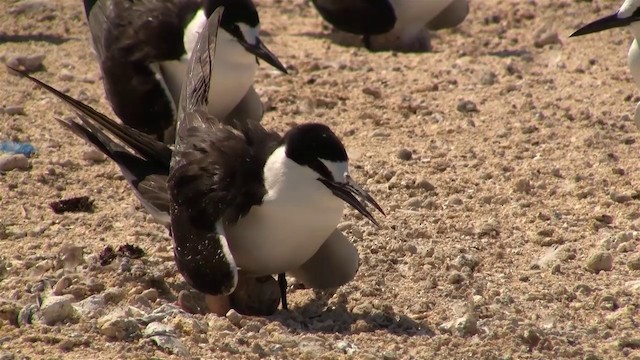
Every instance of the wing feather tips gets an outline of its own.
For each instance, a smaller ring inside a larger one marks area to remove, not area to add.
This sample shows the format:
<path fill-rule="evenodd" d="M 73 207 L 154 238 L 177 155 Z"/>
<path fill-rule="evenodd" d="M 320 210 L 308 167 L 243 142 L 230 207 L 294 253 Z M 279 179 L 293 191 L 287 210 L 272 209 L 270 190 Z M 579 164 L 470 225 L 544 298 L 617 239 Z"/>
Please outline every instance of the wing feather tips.
<path fill-rule="evenodd" d="M 229 295 L 236 289 L 238 278 L 237 267 L 230 251 L 220 221 L 216 227 L 217 231 L 199 229 L 191 225 L 187 208 L 172 206 L 171 221 L 175 259 L 178 270 L 189 284 L 198 291 L 213 295 Z"/>

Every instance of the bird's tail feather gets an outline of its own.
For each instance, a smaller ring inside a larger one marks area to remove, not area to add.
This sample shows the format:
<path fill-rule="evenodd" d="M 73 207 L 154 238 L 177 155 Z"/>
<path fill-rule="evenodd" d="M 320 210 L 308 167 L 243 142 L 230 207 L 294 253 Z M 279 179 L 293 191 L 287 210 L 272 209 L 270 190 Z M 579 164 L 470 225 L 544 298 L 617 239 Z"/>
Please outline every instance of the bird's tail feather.
<path fill-rule="evenodd" d="M 27 78 L 56 96 L 72 107 L 76 112 L 80 122 L 55 118 L 60 124 L 88 143 L 92 145 L 115 162 L 141 202 L 158 222 L 169 225 L 169 201 L 166 180 L 169 170 L 169 165 L 172 151 L 167 146 L 145 134 L 120 124 L 89 106 L 61 92 L 47 84 L 17 69 L 10 69 Z M 113 140 L 107 132 L 131 148 L 134 152 Z M 101 127 L 108 132 L 103 131 Z"/>

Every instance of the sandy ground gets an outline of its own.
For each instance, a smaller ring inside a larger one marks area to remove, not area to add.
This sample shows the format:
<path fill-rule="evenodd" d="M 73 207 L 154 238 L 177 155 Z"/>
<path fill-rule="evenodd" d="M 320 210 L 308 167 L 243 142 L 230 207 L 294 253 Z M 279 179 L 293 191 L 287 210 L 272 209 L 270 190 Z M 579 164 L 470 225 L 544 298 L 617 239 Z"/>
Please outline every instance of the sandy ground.
<path fill-rule="evenodd" d="M 639 277 L 640 177 L 638 131 L 630 117 L 640 96 L 625 65 L 630 33 L 621 28 L 586 38 L 567 38 L 581 24 L 616 10 L 619 1 L 473 1 L 470 16 L 458 29 L 436 33 L 431 54 L 373 53 L 332 43 L 327 26 L 305 1 L 258 1 L 267 44 L 292 71 L 286 77 L 263 65 L 256 87 L 270 108 L 263 123 L 283 131 L 293 122 L 318 121 L 327 123 L 341 136 L 348 149 L 355 178 L 366 186 L 388 212 L 377 229 L 353 211 L 347 211 L 341 226 L 360 250 L 362 266 L 356 278 L 327 300 L 308 290 L 290 290 L 291 311 L 264 318 L 225 319 L 177 312 L 170 306 L 185 284 L 173 267 L 169 239 L 164 228 L 150 221 L 112 163 L 88 160 L 90 148 L 61 128 L 53 119 L 72 114 L 61 102 L 29 83 L 0 69 L 0 96 L 2 107 L 24 106 L 24 114 L 0 113 L 0 140 L 30 141 L 39 151 L 29 160 L 30 169 L 0 174 L 0 359 L 274 358 L 453 359 L 640 359 Z M 6 62 L 16 55 L 44 55 L 44 69 L 34 75 L 110 115 L 79 0 L 54 0 L 47 11 L 14 13 L 14 0 L 1 0 L 0 5 L 0 55 Z M 126 242 L 140 246 L 147 254 L 140 260 L 117 260 L 106 268 L 96 264 L 98 253 L 108 244 L 115 248 Z M 55 215 L 47 204 L 60 198 L 87 195 L 95 201 L 95 212 Z M 52 289 L 63 297 L 61 323 L 38 309 L 39 298 L 46 302 Z M 155 344 L 153 334 L 163 334 L 174 343 L 169 350 Z M 75 266 L 72 246 L 83 247 L 82 264 Z M 87 299 L 99 301 L 92 309 Z M 14 321 L 20 309 L 20 327 Z"/>

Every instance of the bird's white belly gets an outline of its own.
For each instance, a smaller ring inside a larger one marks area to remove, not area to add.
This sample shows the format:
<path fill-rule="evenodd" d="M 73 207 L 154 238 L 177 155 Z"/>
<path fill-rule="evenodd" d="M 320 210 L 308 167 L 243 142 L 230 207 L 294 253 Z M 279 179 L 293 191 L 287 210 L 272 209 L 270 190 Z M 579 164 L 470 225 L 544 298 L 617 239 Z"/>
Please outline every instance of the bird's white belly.
<path fill-rule="evenodd" d="M 233 227 L 226 228 L 228 243 L 237 265 L 241 269 L 255 275 L 263 275 L 281 273 L 295 269 L 307 261 L 320 247 L 335 229 L 341 218 L 344 204 L 337 199 L 321 206 L 309 206 L 309 204 L 297 207 L 268 206 L 256 206 Z"/>
<path fill-rule="evenodd" d="M 396 12 L 397 21 L 392 33 L 409 33 L 413 34 L 418 31 L 447 7 L 453 0 L 391 0 L 391 1 Z"/>
<path fill-rule="evenodd" d="M 208 112 L 222 121 L 240 102 L 253 84 L 258 65 L 255 56 L 247 52 L 237 41 L 224 31 L 221 31 L 218 36 L 209 93 Z M 173 98 L 177 108 L 188 66 L 189 57 L 186 55 L 180 60 L 160 62 L 163 78 L 170 93 Z"/>
<path fill-rule="evenodd" d="M 235 40 L 228 40 L 221 37 L 218 41 L 216 53 L 213 66 L 213 71 L 209 96 L 209 112 L 222 120 L 234 109 L 243 98 L 253 84 L 258 65 L 255 56 L 249 53 Z"/>
<path fill-rule="evenodd" d="M 637 87 L 640 88 L 640 50 L 638 46 L 638 40 L 634 39 L 629 49 L 628 56 L 628 65 L 634 81 Z"/>

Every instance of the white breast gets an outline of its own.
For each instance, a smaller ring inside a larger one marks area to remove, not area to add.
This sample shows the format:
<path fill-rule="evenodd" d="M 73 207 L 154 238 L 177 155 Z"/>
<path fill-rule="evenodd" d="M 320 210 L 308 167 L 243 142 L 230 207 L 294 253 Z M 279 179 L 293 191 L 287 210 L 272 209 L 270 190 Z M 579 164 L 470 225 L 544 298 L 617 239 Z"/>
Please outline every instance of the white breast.
<path fill-rule="evenodd" d="M 238 42 L 235 38 L 222 29 L 219 29 L 209 95 L 209 113 L 221 119 L 225 118 L 242 99 L 253 84 L 256 71 L 258 66 L 254 55 L 248 53 Z M 185 32 L 184 43 L 188 53 L 179 61 L 168 61 L 160 63 L 162 73 L 168 88 L 176 104 L 179 103 L 179 99 L 188 66 L 188 61 L 199 34 L 207 20 L 202 9 L 196 13 Z"/>
<path fill-rule="evenodd" d="M 315 179 L 319 176 L 308 168 L 299 166 L 284 156 L 284 148 L 279 148 L 270 159 L 265 168 L 265 183 L 269 191 L 262 205 L 253 207 L 247 216 L 241 219 L 235 226 L 226 228 L 230 248 L 239 268 L 257 275 L 275 274 L 295 269 L 307 261 L 319 248 L 335 229 L 341 218 L 345 203 L 336 197 L 323 185 Z"/>
<path fill-rule="evenodd" d="M 454 0 L 391 0 L 392 5 L 396 14 L 397 22 L 392 32 L 399 34 L 409 34 L 412 36 L 416 33 L 450 4 Z"/>
<path fill-rule="evenodd" d="M 629 25 L 631 31 L 634 36 L 634 39 L 629 49 L 628 56 L 628 65 L 636 86 L 640 88 L 640 50 L 638 46 L 638 40 L 640 37 L 640 22 L 634 22 Z"/>

